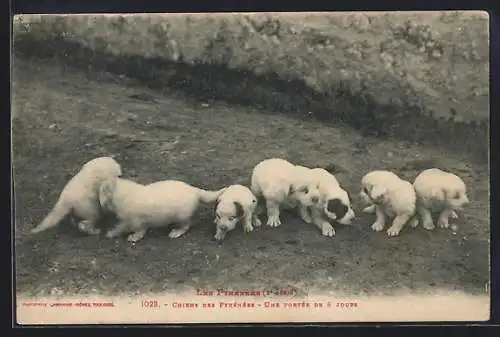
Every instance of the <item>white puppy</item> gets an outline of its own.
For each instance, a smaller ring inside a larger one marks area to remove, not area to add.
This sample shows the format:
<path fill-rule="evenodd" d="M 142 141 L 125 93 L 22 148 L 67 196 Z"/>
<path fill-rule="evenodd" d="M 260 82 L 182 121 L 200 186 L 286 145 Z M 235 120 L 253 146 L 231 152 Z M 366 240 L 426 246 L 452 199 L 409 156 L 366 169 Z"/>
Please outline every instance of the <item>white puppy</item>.
<path fill-rule="evenodd" d="M 228 232 L 234 229 L 239 222 L 243 220 L 243 226 L 244 232 L 251 232 L 255 228 L 261 226 L 261 222 L 258 218 L 256 214 L 257 199 L 256 198 L 248 187 L 237 184 L 228 187 L 218 198 L 215 207 L 215 217 L 214 222 L 216 225 L 216 232 L 214 238 L 219 241 L 223 240 Z"/>
<path fill-rule="evenodd" d="M 118 222 L 116 227 L 107 232 L 106 237 L 111 238 L 127 233 L 133 232 L 128 237 L 128 241 L 136 242 L 142 239 L 149 228 L 154 228 L 177 224 L 177 228 L 172 229 L 169 234 L 169 238 L 178 238 L 189 230 L 192 218 L 200 203 L 210 203 L 215 202 L 225 189 L 217 191 L 209 191 L 201 189 L 180 181 L 172 180 L 159 181 L 148 185 L 143 185 L 127 179 L 117 178 L 108 180 L 101 185 L 99 192 L 99 200 L 102 208 L 116 215 Z"/>
<path fill-rule="evenodd" d="M 299 205 L 306 206 L 311 206 L 315 204 L 319 201 L 319 187 L 313 176 L 309 174 L 309 169 L 302 166 L 297 166 L 283 159 L 275 158 L 264 160 L 254 167 L 251 178 L 251 190 L 257 198 L 263 197 L 265 199 L 268 219 L 266 225 L 273 227 L 277 227 L 281 225 L 280 214 L 280 207 L 284 207 L 293 208 Z"/>
<path fill-rule="evenodd" d="M 432 217 L 432 212 L 440 212 L 437 224 L 441 228 L 449 228 L 449 218 L 458 218 L 456 211 L 462 210 L 465 205 L 469 203 L 466 186 L 462 179 L 456 175 L 436 168 L 423 170 L 416 178 L 413 185 L 417 195 L 417 213 L 411 221 L 411 226 L 416 227 L 420 219 L 424 228 L 432 231 L 435 227 Z"/>
<path fill-rule="evenodd" d="M 310 174 L 314 176 L 319 185 L 320 201 L 315 205 L 308 207 L 303 207 L 299 206 L 301 211 L 306 213 L 301 216 L 304 221 L 311 219 L 310 223 L 315 224 L 321 231 L 323 236 L 331 237 L 335 235 L 335 231 L 331 223 L 325 220 L 324 216 L 341 224 L 350 225 L 355 216 L 348 193 L 341 187 L 334 175 L 322 168 L 310 169 Z"/>
<path fill-rule="evenodd" d="M 369 213 L 374 208 L 376 215 L 376 220 L 372 225 L 373 231 L 382 231 L 386 224 L 387 218 L 394 218 L 392 225 L 387 231 L 388 236 L 397 236 L 406 223 L 412 218 L 415 213 L 416 205 L 416 194 L 412 184 L 389 171 L 378 170 L 370 172 L 363 177 L 361 182 L 362 188 L 360 195 L 364 202 L 371 205 L 362 210 Z"/>
<path fill-rule="evenodd" d="M 102 182 L 110 178 L 121 176 L 122 172 L 121 166 L 111 157 L 100 157 L 92 160 L 83 165 L 79 172 L 68 182 L 62 191 L 54 207 L 41 223 L 30 231 L 32 233 L 37 233 L 56 226 L 65 218 L 69 215 L 71 215 L 79 220 L 78 227 L 82 232 L 92 235 L 96 235 L 100 233 L 100 229 L 94 228 L 102 215 L 102 211 L 99 204 L 98 197 L 98 189 Z"/>

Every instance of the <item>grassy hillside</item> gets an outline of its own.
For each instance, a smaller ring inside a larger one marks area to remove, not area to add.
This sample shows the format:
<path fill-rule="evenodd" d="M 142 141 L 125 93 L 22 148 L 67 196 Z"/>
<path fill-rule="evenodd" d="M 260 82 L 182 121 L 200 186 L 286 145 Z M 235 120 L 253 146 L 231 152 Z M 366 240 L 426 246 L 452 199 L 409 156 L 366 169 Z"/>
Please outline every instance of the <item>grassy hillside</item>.
<path fill-rule="evenodd" d="M 262 14 L 222 14 L 118 15 L 26 16 L 16 19 L 14 30 L 14 48 L 17 53 L 29 56 L 56 58 L 58 62 L 86 69 L 113 72 L 136 78 L 156 88 L 183 89 L 201 99 L 217 99 L 254 105 L 336 122 L 345 122 L 366 133 L 382 136 L 393 136 L 467 150 L 486 160 L 488 151 L 489 81 L 488 17 L 480 12 L 404 13 Z"/>

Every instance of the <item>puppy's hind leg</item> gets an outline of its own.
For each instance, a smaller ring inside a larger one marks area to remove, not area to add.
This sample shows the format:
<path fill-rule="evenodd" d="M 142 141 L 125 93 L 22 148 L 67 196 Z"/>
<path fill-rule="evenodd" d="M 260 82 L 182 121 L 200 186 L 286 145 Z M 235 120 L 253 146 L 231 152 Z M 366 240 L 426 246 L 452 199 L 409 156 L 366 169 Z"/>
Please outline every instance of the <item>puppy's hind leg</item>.
<path fill-rule="evenodd" d="M 313 219 L 309 212 L 309 207 L 308 207 L 301 204 L 297 207 L 299 207 L 299 214 L 301 218 L 305 223 L 310 224 L 313 222 Z"/>
<path fill-rule="evenodd" d="M 128 223 L 129 222 L 121 221 L 116 226 L 116 227 L 110 230 L 106 233 L 106 238 L 114 238 L 127 232 L 127 230 L 128 232 L 130 227 Z"/>
<path fill-rule="evenodd" d="M 280 207 L 279 203 L 273 200 L 267 198 L 266 202 L 267 214 L 268 218 L 266 224 L 271 227 L 278 227 L 281 225 L 280 214 Z"/>
<path fill-rule="evenodd" d="M 447 208 L 443 210 L 439 216 L 437 224 L 439 228 L 449 228 L 450 224 L 449 223 L 449 218 L 453 216 L 453 214 L 457 215 L 456 214 L 452 209 Z"/>
<path fill-rule="evenodd" d="M 413 228 L 417 227 L 419 223 L 419 220 L 418 215 L 416 212 L 410 219 L 408 222 L 409 226 Z"/>
<path fill-rule="evenodd" d="M 396 216 L 394 220 L 392 225 L 387 231 L 388 236 L 392 236 L 391 237 L 399 235 L 400 232 L 404 226 L 409 220 L 412 216 L 411 214 L 401 214 Z"/>
<path fill-rule="evenodd" d="M 257 200 L 255 200 L 252 204 L 249 211 L 249 215 L 251 219 L 251 223 L 252 227 L 259 227 L 262 225 L 261 221 L 258 216 L 257 208 L 259 207 L 259 204 Z"/>
<path fill-rule="evenodd" d="M 190 228 L 191 227 L 191 223 L 190 219 L 188 220 L 187 220 L 180 222 L 178 227 L 172 229 L 169 234 L 168 236 L 173 239 L 173 238 L 177 238 L 181 236 L 187 232 Z"/>
<path fill-rule="evenodd" d="M 373 230 L 378 232 L 383 230 L 385 226 L 386 218 L 386 216 L 382 209 L 380 209 L 380 207 L 375 206 L 376 217 L 376 221 L 373 223 L 371 227 L 372 229 Z"/>
<path fill-rule="evenodd" d="M 434 230 L 435 226 L 433 221 L 431 212 L 424 206 L 417 206 L 417 212 L 422 222 L 423 227 L 428 230 Z"/>
<path fill-rule="evenodd" d="M 243 229 L 245 233 L 250 232 L 252 232 L 254 229 L 252 224 L 254 219 L 253 212 L 247 212 L 249 213 L 245 214 L 243 221 Z"/>
<path fill-rule="evenodd" d="M 262 223 L 258 216 L 256 211 L 252 212 L 252 223 L 253 227 L 261 227 Z"/>

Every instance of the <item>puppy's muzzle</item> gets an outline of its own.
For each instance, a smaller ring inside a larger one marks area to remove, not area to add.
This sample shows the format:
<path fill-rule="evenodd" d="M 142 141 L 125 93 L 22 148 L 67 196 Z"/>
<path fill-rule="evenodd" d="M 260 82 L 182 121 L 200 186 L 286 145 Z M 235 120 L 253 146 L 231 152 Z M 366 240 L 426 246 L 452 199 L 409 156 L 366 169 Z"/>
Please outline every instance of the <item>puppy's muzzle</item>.
<path fill-rule="evenodd" d="M 319 202 L 319 197 L 315 196 L 314 195 L 311 199 L 312 202 L 316 204 L 317 203 Z"/>
<path fill-rule="evenodd" d="M 217 241 L 221 241 L 225 238 L 228 231 L 228 227 L 223 225 L 222 226 L 218 226 L 214 238 Z"/>

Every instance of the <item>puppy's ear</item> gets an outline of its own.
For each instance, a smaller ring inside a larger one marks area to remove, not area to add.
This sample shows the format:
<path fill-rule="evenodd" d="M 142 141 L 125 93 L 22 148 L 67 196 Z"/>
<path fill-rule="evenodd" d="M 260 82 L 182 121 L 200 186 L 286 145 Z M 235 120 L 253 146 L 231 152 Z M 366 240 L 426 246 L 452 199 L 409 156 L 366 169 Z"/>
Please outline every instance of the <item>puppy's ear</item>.
<path fill-rule="evenodd" d="M 376 203 L 380 203 L 384 201 L 384 198 L 387 191 L 387 188 L 385 187 L 375 187 L 371 190 L 371 194 L 370 196 L 373 202 Z"/>
<path fill-rule="evenodd" d="M 443 195 L 445 200 L 459 199 L 460 197 L 460 192 L 456 191 L 449 190 L 445 189 L 443 189 Z"/>
<path fill-rule="evenodd" d="M 236 217 L 239 218 L 243 216 L 244 215 L 244 211 L 243 207 L 239 202 L 235 201 L 234 202 L 234 203 L 236 211 Z"/>
<path fill-rule="evenodd" d="M 348 207 L 344 204 L 343 204 L 341 200 L 337 198 L 333 199 L 328 200 L 327 205 L 327 211 L 335 215 L 337 219 L 342 219 L 347 212 L 348 211 Z"/>

